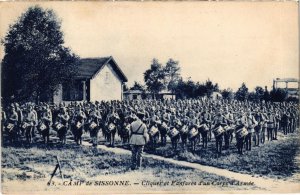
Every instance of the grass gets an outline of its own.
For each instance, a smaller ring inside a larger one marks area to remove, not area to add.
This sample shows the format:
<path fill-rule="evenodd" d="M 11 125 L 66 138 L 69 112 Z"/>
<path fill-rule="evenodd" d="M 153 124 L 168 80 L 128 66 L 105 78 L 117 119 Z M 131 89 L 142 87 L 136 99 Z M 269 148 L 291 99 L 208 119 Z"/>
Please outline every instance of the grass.
<path fill-rule="evenodd" d="M 41 178 L 48 180 L 56 164 L 56 156 L 59 156 L 61 163 L 65 180 L 69 178 L 73 180 L 89 181 L 107 175 L 114 176 L 130 174 L 132 172 L 129 168 L 130 164 L 130 156 L 126 154 L 117 154 L 92 147 L 78 146 L 73 143 L 69 143 L 66 145 L 61 145 L 54 142 L 46 146 L 41 143 L 36 143 L 29 147 L 23 145 L 15 146 L 2 146 L 2 181 L 14 180 L 26 181 L 37 180 Z M 175 165 L 152 159 L 145 159 L 143 163 L 143 170 L 147 172 L 151 172 L 151 176 L 147 176 L 147 180 L 161 180 L 165 181 L 174 180 L 192 182 L 197 181 L 214 182 L 218 181 L 227 182 L 235 182 L 235 180 L 230 179 L 213 174 L 202 172 L 189 168 Z M 227 188 L 233 188 L 237 190 L 250 189 L 258 189 L 254 186 L 228 186 Z"/>
<path fill-rule="evenodd" d="M 154 151 L 149 150 L 146 152 L 162 156 L 190 162 L 195 162 L 201 164 L 222 168 L 241 173 L 245 173 L 254 175 L 265 176 L 272 178 L 277 178 L 279 179 L 289 177 L 300 170 L 295 159 L 300 147 L 299 132 L 288 135 L 286 138 L 281 134 L 278 135 L 278 140 L 270 142 L 266 141 L 267 142 L 259 147 L 253 147 L 251 151 L 246 151 L 243 155 L 239 155 L 235 146 L 235 142 L 232 143 L 229 150 L 223 150 L 221 155 L 216 155 L 214 142 L 210 142 L 207 149 L 203 149 L 202 146 L 198 146 L 195 153 L 180 150 L 174 151 L 171 148 L 169 144 L 167 146 L 158 148 Z"/>

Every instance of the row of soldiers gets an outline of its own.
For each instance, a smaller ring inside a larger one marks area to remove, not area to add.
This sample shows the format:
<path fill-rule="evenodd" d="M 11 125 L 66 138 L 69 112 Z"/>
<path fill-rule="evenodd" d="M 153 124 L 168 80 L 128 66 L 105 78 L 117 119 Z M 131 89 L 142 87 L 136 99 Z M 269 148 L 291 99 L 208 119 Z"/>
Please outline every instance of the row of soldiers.
<path fill-rule="evenodd" d="M 123 143 L 127 143 L 130 138 L 130 124 L 137 119 L 136 112 L 143 113 L 143 122 L 147 127 L 150 139 L 149 145 L 155 149 L 158 145 L 159 141 L 161 145 L 165 145 L 169 136 L 173 149 L 177 150 L 177 145 L 181 139 L 182 148 L 186 148 L 188 140 L 191 144 L 193 152 L 200 141 L 205 149 L 208 143 L 214 136 L 216 144 L 216 152 L 221 153 L 222 149 L 229 149 L 229 146 L 235 136 L 239 153 L 243 154 L 243 147 L 246 146 L 246 150 L 251 150 L 252 142 L 254 139 L 254 145 L 264 144 L 267 136 L 268 141 L 276 140 L 278 131 L 282 130 L 285 135 L 293 132 L 297 127 L 299 119 L 299 111 L 298 104 L 294 103 L 249 102 L 203 99 L 192 99 L 188 100 L 148 100 L 97 102 L 93 103 L 89 102 L 73 102 L 69 104 L 52 105 L 48 103 L 42 103 L 38 104 L 30 103 L 23 104 L 13 103 L 2 111 L 2 132 L 6 131 L 11 142 L 18 141 L 22 134 L 30 144 L 38 131 L 42 136 L 45 142 L 49 142 L 50 134 L 50 128 L 55 130 L 62 143 L 66 143 L 66 135 L 69 130 L 73 133 L 75 142 L 81 144 L 81 137 L 84 131 L 89 131 L 93 144 L 97 146 L 99 130 L 103 134 L 112 147 L 113 146 L 116 133 L 121 137 Z M 223 142 L 226 144 L 223 148 Z"/>

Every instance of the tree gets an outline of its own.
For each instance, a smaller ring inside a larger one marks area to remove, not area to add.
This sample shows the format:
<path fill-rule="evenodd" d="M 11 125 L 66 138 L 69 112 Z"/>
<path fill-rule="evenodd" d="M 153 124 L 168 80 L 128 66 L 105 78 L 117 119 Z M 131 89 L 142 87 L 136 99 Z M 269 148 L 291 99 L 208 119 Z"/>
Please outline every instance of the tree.
<path fill-rule="evenodd" d="M 249 92 L 248 94 L 248 89 L 245 84 L 246 83 L 242 83 L 241 87 L 237 90 L 236 95 L 236 99 L 242 101 L 244 101 L 248 99 Z"/>
<path fill-rule="evenodd" d="M 144 91 L 144 86 L 136 81 L 135 80 L 134 85 L 129 89 L 132 90 L 139 90 Z"/>
<path fill-rule="evenodd" d="M 234 94 L 232 90 L 233 89 L 228 88 L 228 89 L 221 90 L 223 91 L 221 93 L 223 98 L 229 100 L 233 100 L 234 98 Z"/>
<path fill-rule="evenodd" d="M 255 87 L 255 99 L 256 101 L 260 101 L 264 99 L 264 94 L 265 92 L 263 88 L 259 86 Z"/>
<path fill-rule="evenodd" d="M 144 72 L 144 80 L 146 84 L 147 88 L 154 96 L 158 94 L 163 88 L 164 90 L 164 74 L 162 66 L 158 61 L 157 59 L 153 59 L 149 69 Z"/>
<path fill-rule="evenodd" d="M 270 99 L 270 94 L 267 88 L 267 86 L 265 86 L 265 89 L 263 98 L 265 101 L 269 101 Z"/>
<path fill-rule="evenodd" d="M 17 22 L 9 27 L 9 30 L 2 42 L 5 49 L 5 54 L 2 63 L 2 98 L 8 101 L 23 101 L 34 100 L 38 101 L 43 94 L 53 94 L 58 87 L 58 84 L 63 83 L 75 75 L 78 58 L 75 54 L 71 53 L 69 48 L 64 46 L 63 34 L 61 30 L 61 22 L 52 10 L 45 10 L 38 6 L 30 7 L 30 8 L 18 18 Z"/>
<path fill-rule="evenodd" d="M 174 61 L 171 57 L 166 64 L 167 65 L 163 68 L 164 74 L 164 82 L 165 88 L 169 90 L 174 92 L 175 89 L 177 84 L 180 79 L 180 70 L 179 63 L 178 61 Z"/>
<path fill-rule="evenodd" d="M 282 102 L 287 99 L 287 91 L 283 89 L 278 88 L 276 89 L 272 89 L 270 92 L 270 100 L 274 102 Z"/>
<path fill-rule="evenodd" d="M 213 84 L 212 81 L 211 81 L 208 79 L 205 84 L 206 94 L 209 98 L 213 92 L 219 91 L 219 87 L 218 84 Z"/>

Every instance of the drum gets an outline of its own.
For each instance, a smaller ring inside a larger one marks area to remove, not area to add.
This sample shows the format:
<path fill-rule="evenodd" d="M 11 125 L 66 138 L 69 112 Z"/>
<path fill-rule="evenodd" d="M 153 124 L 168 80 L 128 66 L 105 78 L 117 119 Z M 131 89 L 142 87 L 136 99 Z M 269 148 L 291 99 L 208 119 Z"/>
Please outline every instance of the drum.
<path fill-rule="evenodd" d="M 10 123 L 8 123 L 7 128 L 7 129 L 11 130 L 14 126 L 14 124 Z"/>
<path fill-rule="evenodd" d="M 225 126 L 224 129 L 225 132 L 229 131 L 231 128 L 231 126 Z"/>
<path fill-rule="evenodd" d="M 29 124 L 25 122 L 22 124 L 22 128 L 25 129 L 29 126 Z"/>
<path fill-rule="evenodd" d="M 157 127 L 153 126 L 152 126 L 149 131 L 149 135 L 152 136 L 154 136 L 157 132 L 158 134 L 158 130 L 159 131 Z"/>
<path fill-rule="evenodd" d="M 90 129 L 94 129 L 97 125 L 94 121 L 92 122 L 91 123 L 89 127 Z"/>
<path fill-rule="evenodd" d="M 248 136 L 248 132 L 246 128 L 244 127 L 240 128 L 238 128 L 236 132 L 237 137 L 241 138 L 246 136 L 247 134 Z"/>
<path fill-rule="evenodd" d="M 198 130 L 197 129 L 193 127 L 189 132 L 189 138 L 192 138 L 198 135 Z"/>
<path fill-rule="evenodd" d="M 169 132 L 170 138 L 173 138 L 179 134 L 179 131 L 174 127 L 172 128 L 171 128 Z"/>
<path fill-rule="evenodd" d="M 115 125 L 112 123 L 110 123 L 108 127 L 109 130 L 111 131 L 115 129 Z"/>
<path fill-rule="evenodd" d="M 79 129 L 80 128 L 82 124 L 78 121 L 76 124 L 76 127 Z"/>
<path fill-rule="evenodd" d="M 45 124 L 43 123 L 41 123 L 40 126 L 40 130 L 43 131 L 47 128 Z"/>
<path fill-rule="evenodd" d="M 218 128 L 213 129 L 213 134 L 214 132 L 215 136 L 218 136 L 221 135 L 224 131 L 225 133 L 225 129 L 221 126 L 216 127 Z"/>
<path fill-rule="evenodd" d="M 55 127 L 56 127 L 57 130 L 59 130 L 64 126 L 60 123 L 57 123 Z"/>
<path fill-rule="evenodd" d="M 180 130 L 181 133 L 187 133 L 188 131 L 188 126 L 187 125 L 183 125 L 181 129 Z"/>
<path fill-rule="evenodd" d="M 127 124 L 125 127 L 126 131 L 129 131 L 130 129 L 130 124 Z"/>

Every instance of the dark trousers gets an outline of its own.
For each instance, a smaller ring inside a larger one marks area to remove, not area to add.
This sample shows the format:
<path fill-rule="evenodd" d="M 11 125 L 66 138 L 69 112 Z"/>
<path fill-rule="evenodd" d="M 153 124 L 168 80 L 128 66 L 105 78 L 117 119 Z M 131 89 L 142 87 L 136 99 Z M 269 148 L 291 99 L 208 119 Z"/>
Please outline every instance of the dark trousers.
<path fill-rule="evenodd" d="M 144 147 L 143 145 L 131 145 L 132 154 L 131 163 L 131 169 L 133 169 L 133 170 L 137 168 L 138 169 L 142 168 L 141 167 L 142 161 L 142 155 Z"/>
<path fill-rule="evenodd" d="M 265 135 L 266 127 L 262 127 L 261 136 L 261 143 L 264 144 L 265 142 Z"/>
<path fill-rule="evenodd" d="M 224 133 L 225 148 L 225 149 L 229 149 L 229 146 L 231 137 L 231 133 L 232 132 L 228 131 Z"/>
<path fill-rule="evenodd" d="M 259 146 L 260 140 L 260 131 L 256 131 L 258 132 L 255 132 L 254 138 L 255 144 L 255 146 Z"/>
<path fill-rule="evenodd" d="M 216 136 L 216 148 L 218 154 L 219 152 L 219 155 L 222 151 L 222 146 L 223 138 L 223 134 L 222 134 L 218 136 Z"/>
<path fill-rule="evenodd" d="M 277 140 L 277 135 L 278 129 L 276 128 L 274 128 L 273 139 L 276 140 Z"/>
<path fill-rule="evenodd" d="M 243 154 L 243 149 L 244 141 L 245 137 L 237 137 L 237 144 L 238 152 L 239 154 Z"/>
<path fill-rule="evenodd" d="M 246 146 L 246 150 L 247 150 L 251 151 L 252 139 L 252 133 L 248 133 L 245 139 Z"/>
<path fill-rule="evenodd" d="M 271 141 L 274 139 L 273 138 L 273 128 L 267 128 L 267 133 L 268 141 L 272 140 Z"/>
<path fill-rule="evenodd" d="M 201 133 L 203 145 L 203 148 L 207 148 L 208 136 L 208 131 L 204 131 Z"/>

